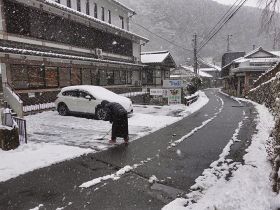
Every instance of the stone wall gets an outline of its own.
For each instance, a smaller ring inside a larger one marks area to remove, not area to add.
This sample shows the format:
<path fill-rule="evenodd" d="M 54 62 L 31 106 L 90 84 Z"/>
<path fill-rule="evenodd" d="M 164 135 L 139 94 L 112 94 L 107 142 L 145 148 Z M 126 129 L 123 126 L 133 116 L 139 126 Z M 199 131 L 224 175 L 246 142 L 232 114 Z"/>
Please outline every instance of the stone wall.
<path fill-rule="evenodd" d="M 263 104 L 271 110 L 275 116 L 276 124 L 274 129 L 271 135 L 272 138 L 267 142 L 267 147 L 268 157 L 271 161 L 273 166 L 273 170 L 271 174 L 272 179 L 273 191 L 279 193 L 280 187 L 280 179 L 278 175 L 279 174 L 280 160 L 280 72 L 278 72 L 269 80 L 261 84 L 257 87 L 251 90 L 247 95 L 248 98 L 260 104 Z"/>

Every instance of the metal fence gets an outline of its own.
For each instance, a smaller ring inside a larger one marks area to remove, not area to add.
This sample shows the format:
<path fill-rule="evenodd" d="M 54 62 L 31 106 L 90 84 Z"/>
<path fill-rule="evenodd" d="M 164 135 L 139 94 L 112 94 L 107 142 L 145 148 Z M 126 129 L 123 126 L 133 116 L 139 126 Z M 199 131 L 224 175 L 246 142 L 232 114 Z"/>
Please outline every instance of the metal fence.
<path fill-rule="evenodd" d="M 188 98 L 185 98 L 185 104 L 188 106 L 193 103 L 197 101 L 199 97 L 200 96 L 196 95 Z"/>
<path fill-rule="evenodd" d="M 19 132 L 19 138 L 20 142 L 25 143 L 27 143 L 27 135 L 26 124 L 26 120 L 22 119 L 23 118 L 13 117 L 14 121 L 17 123 Z"/>

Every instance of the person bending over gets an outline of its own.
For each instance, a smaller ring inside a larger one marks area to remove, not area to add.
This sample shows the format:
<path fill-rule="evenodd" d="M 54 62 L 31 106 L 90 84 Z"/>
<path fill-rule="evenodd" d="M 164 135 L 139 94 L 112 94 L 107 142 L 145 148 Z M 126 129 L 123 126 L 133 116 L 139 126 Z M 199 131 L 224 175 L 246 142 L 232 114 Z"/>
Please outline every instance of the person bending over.
<path fill-rule="evenodd" d="M 116 143 L 116 138 L 119 137 L 124 138 L 124 142 L 127 143 L 128 143 L 129 139 L 128 130 L 128 114 L 124 107 L 120 104 L 115 102 L 111 102 L 104 100 L 101 104 L 102 108 L 107 112 L 107 115 L 106 120 L 113 124 L 112 125 L 112 133 L 110 143 Z"/>

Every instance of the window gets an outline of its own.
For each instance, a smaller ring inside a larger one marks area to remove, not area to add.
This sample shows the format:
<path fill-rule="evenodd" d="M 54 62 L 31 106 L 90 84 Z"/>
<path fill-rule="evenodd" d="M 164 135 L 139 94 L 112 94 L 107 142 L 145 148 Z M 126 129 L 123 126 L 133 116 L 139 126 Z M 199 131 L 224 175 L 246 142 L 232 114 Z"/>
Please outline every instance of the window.
<path fill-rule="evenodd" d="M 76 90 L 72 90 L 74 91 L 66 91 L 61 94 L 64 96 L 77 97 L 79 97 L 79 92 Z"/>
<path fill-rule="evenodd" d="M 100 8 L 102 9 L 102 21 L 105 21 L 105 8 L 104 7 Z"/>
<path fill-rule="evenodd" d="M 81 9 L 81 0 L 77 0 L 77 11 L 79 11 L 80 13 Z"/>
<path fill-rule="evenodd" d="M 56 3 L 60 3 L 60 0 L 55 0 Z"/>
<path fill-rule="evenodd" d="M 112 11 L 108 10 L 108 23 L 111 24 L 111 12 Z"/>
<path fill-rule="evenodd" d="M 125 17 L 119 16 L 121 21 L 122 29 L 124 29 L 124 18 Z"/>
<path fill-rule="evenodd" d="M 90 15 L 90 9 L 89 0 L 87 0 L 86 3 L 86 14 L 89 15 Z"/>
<path fill-rule="evenodd" d="M 71 0 L 67 0 L 67 7 L 71 8 Z"/>
<path fill-rule="evenodd" d="M 98 10 L 97 5 L 98 4 L 94 3 L 94 17 L 97 18 L 98 18 Z"/>

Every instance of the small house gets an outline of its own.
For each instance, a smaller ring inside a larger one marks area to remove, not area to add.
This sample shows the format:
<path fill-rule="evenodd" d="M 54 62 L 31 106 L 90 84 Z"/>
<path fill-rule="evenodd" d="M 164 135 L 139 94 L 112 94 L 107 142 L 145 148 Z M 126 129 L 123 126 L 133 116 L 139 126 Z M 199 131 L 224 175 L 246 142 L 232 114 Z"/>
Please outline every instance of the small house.
<path fill-rule="evenodd" d="M 169 51 L 156 51 L 154 52 L 145 52 L 141 53 L 141 60 L 142 64 L 146 65 L 143 70 L 142 73 L 142 85 L 151 86 L 162 86 L 163 82 L 163 80 L 169 80 L 170 78 L 170 71 L 176 68 L 176 64 L 174 60 Z"/>

